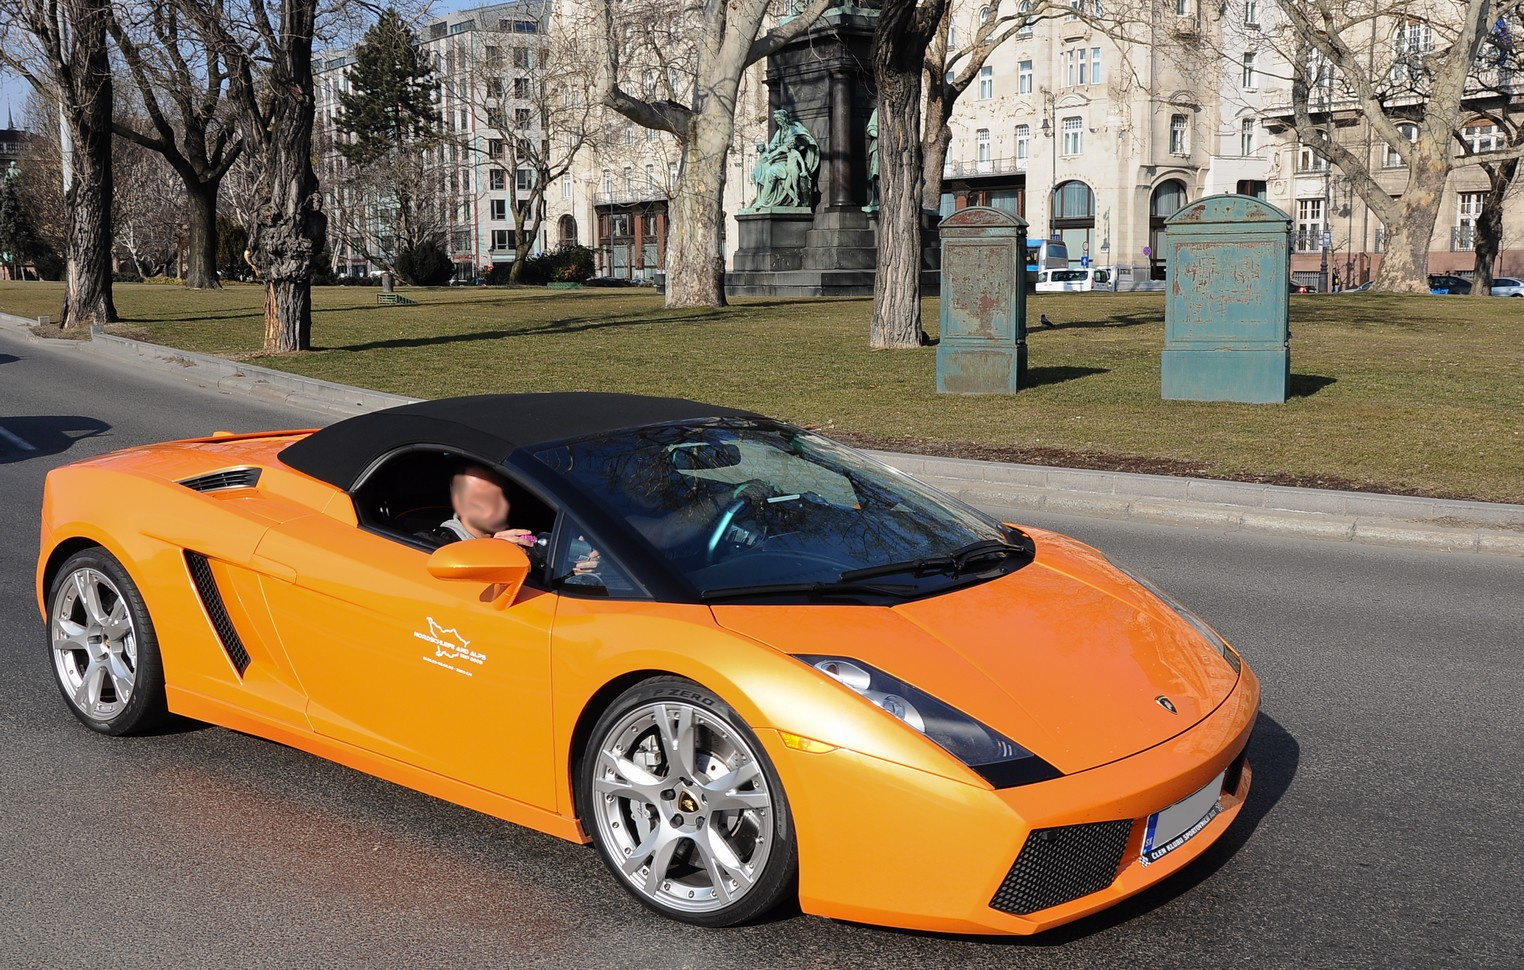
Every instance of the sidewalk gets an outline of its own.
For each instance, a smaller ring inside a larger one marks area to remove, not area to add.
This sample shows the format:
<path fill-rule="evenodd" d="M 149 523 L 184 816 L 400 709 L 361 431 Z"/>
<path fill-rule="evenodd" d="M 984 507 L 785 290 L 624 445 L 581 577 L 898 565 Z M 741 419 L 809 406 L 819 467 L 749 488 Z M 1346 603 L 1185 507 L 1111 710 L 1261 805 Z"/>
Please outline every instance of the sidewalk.
<path fill-rule="evenodd" d="M 1015 519 L 1032 510 L 1327 540 L 1524 558 L 1524 505 L 1457 501 L 1014 464 L 892 453 L 875 453 L 882 460 L 990 512 Z M 290 374 L 211 356 L 98 333 L 89 341 L 46 341 L 51 345 L 165 370 L 195 384 L 315 408 L 342 417 L 409 402 L 414 399 Z M 26 328 L 36 322 L 0 312 L 0 324 L 33 340 Z"/>

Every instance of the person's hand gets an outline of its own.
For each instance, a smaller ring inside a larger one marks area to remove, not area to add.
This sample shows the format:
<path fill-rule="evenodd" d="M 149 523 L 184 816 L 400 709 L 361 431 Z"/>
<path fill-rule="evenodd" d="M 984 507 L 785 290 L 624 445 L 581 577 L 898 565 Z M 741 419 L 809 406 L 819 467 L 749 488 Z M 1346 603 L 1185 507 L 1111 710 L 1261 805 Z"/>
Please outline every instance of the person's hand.
<path fill-rule="evenodd" d="M 533 548 L 536 544 L 536 539 L 533 533 L 526 529 L 507 529 L 494 534 L 494 538 L 510 541 L 528 548 Z"/>
<path fill-rule="evenodd" d="M 601 566 L 601 556 L 598 550 L 594 549 L 588 552 L 586 556 L 576 562 L 573 567 L 574 574 L 585 574 L 594 572 Z M 578 541 L 586 541 L 581 536 Z"/>

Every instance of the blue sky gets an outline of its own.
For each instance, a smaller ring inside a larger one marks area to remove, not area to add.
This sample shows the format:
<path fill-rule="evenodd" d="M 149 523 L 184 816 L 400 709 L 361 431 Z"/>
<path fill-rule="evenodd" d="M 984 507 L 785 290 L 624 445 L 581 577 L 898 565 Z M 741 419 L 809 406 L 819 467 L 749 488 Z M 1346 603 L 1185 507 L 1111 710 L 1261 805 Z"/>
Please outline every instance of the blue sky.
<path fill-rule="evenodd" d="M 5 125 L 7 118 L 6 111 L 8 106 L 18 127 L 22 122 L 30 90 L 28 85 L 15 75 L 0 69 L 0 128 Z M 427 5 L 430 14 L 434 16 L 485 5 L 481 0 L 432 0 Z M 398 3 L 399 7 L 408 7 L 407 3 Z"/>

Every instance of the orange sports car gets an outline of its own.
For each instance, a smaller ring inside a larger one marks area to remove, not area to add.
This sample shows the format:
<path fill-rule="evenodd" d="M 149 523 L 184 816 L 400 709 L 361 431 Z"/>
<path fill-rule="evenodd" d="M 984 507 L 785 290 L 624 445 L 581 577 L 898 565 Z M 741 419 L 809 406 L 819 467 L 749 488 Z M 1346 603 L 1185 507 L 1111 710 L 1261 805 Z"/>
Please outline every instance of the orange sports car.
<path fill-rule="evenodd" d="M 319 431 L 229 434 L 129 449 L 54 470 L 46 481 L 37 582 L 52 668 L 67 705 L 89 728 L 112 735 L 146 729 L 169 711 L 265 737 L 516 823 L 597 847 L 617 883 L 659 914 L 712 927 L 751 920 L 791 897 L 809 914 L 926 930 L 1026 934 L 1099 910 L 1170 875 L 1216 841 L 1240 810 L 1251 780 L 1245 754 L 1259 703 L 1259 683 L 1236 652 L 1196 616 L 1087 546 L 1055 533 L 1010 526 L 825 437 L 751 413 L 681 400 L 609 394 L 486 395 L 418 403 L 347 419 Z"/>

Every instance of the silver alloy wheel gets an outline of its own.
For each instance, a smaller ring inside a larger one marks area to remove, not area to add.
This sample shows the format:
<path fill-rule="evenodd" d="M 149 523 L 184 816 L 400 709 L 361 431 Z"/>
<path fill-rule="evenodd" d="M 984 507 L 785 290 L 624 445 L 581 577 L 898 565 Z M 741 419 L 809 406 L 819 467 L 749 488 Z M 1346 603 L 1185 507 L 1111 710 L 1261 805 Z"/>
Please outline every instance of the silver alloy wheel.
<path fill-rule="evenodd" d="M 766 776 L 752 746 L 735 728 L 711 712 L 683 701 L 663 700 L 639 705 L 626 712 L 601 739 L 592 773 L 592 816 L 602 842 L 616 857 L 618 869 L 635 891 L 659 907 L 696 915 L 717 911 L 739 902 L 756 884 L 766 867 L 773 843 L 774 807 Z"/>
<path fill-rule="evenodd" d="M 126 598 L 110 577 L 94 567 L 82 566 L 74 570 L 55 588 L 49 632 L 57 677 L 71 701 L 86 717 L 106 723 L 124 711 L 136 686 L 138 667 L 137 634 Z"/>

